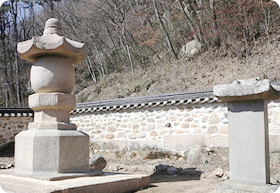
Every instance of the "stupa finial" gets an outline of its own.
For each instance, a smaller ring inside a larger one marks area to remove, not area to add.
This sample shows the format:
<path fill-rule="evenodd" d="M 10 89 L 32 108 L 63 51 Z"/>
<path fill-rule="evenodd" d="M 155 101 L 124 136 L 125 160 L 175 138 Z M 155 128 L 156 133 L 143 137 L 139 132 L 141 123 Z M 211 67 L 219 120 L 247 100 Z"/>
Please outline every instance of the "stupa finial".
<path fill-rule="evenodd" d="M 45 26 L 43 34 L 44 35 L 57 34 L 62 36 L 63 34 L 62 30 L 62 26 L 58 19 L 54 18 L 52 18 L 48 19 L 45 23 Z"/>

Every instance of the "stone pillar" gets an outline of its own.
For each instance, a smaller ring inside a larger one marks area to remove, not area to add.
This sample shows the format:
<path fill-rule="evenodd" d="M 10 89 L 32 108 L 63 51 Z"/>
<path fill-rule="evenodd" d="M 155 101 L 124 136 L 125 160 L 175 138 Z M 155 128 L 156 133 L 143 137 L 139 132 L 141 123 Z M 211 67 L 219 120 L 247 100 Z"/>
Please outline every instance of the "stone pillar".
<path fill-rule="evenodd" d="M 253 182 L 265 184 L 269 184 L 270 180 L 269 159 L 269 144 L 267 113 L 267 100 L 263 99 L 258 100 L 242 101 L 232 101 L 228 102 L 229 131 L 230 140 L 230 149 L 229 153 L 230 159 L 230 178 L 232 181 Z"/>
<path fill-rule="evenodd" d="M 30 123 L 28 127 L 28 131 L 24 131 L 18 134 L 15 139 L 15 170 L 19 172 L 32 173 L 44 172 L 50 173 L 83 172 L 89 170 L 89 135 L 77 131 L 75 124 L 70 123 L 70 111 L 76 107 L 76 101 L 75 96 L 71 95 L 75 84 L 75 71 L 72 64 L 77 63 L 84 59 L 85 55 L 85 51 L 84 44 L 65 38 L 61 30 L 61 23 L 56 19 L 52 18 L 46 21 L 43 36 L 38 37 L 34 37 L 30 40 L 18 44 L 18 52 L 21 59 L 34 63 L 31 69 L 31 86 L 35 93 L 29 96 L 29 107 L 35 111 L 34 118 L 34 122 Z"/>
<path fill-rule="evenodd" d="M 228 113 L 229 135 L 229 153 L 230 179 L 231 183 L 222 183 L 217 186 L 217 192 L 252 192 L 253 190 L 259 192 L 270 192 L 274 187 L 269 186 L 270 180 L 269 145 L 268 126 L 267 103 L 268 100 L 279 98 L 279 93 L 270 84 L 269 80 L 260 80 L 256 78 L 254 79 L 234 81 L 231 85 L 220 85 L 214 86 L 214 95 L 218 97 L 220 100 L 228 102 Z"/>

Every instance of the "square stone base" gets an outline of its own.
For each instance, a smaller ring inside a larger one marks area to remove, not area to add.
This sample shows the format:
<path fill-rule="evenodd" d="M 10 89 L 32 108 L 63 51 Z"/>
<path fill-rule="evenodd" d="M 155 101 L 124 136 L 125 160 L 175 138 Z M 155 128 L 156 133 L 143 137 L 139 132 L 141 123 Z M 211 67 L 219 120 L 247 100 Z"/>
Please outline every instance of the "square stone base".
<path fill-rule="evenodd" d="M 28 173 L 39 173 L 43 172 L 48 173 L 56 173 L 79 172 L 84 172 L 89 171 L 89 136 L 86 134 L 81 132 L 70 130 L 60 131 L 62 130 L 30 130 L 26 131 L 23 131 L 18 134 L 15 139 L 15 170 L 19 172 Z"/>
<path fill-rule="evenodd" d="M 219 193 L 274 193 L 278 190 L 279 186 L 276 185 L 264 184 L 249 183 L 235 182 L 226 181 L 217 185 L 216 186 L 216 192 Z"/>

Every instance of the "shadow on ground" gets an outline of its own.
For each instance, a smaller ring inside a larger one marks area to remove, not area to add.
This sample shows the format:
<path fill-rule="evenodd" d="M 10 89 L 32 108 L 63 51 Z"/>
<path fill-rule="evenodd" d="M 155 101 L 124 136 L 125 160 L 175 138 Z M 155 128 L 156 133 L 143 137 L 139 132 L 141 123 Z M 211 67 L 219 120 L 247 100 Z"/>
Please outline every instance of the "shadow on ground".
<path fill-rule="evenodd" d="M 187 169 L 182 169 L 179 174 L 174 175 L 170 175 L 166 173 L 156 172 L 150 176 L 151 183 L 169 182 L 182 181 L 196 180 L 200 180 L 201 174 L 204 172 L 196 170 L 196 168 L 185 168 Z"/>
<path fill-rule="evenodd" d="M 0 157 L 14 157 L 14 143 L 11 143 L 9 144 L 4 148 L 0 150 Z"/>
<path fill-rule="evenodd" d="M 155 190 L 154 188 L 158 189 L 161 183 L 167 184 L 166 183 L 170 184 L 169 187 L 176 186 L 177 186 L 177 183 L 180 182 L 196 181 L 200 180 L 201 174 L 204 172 L 196 170 L 196 168 L 187 168 L 181 170 L 180 173 L 173 175 L 168 174 L 165 172 L 156 172 L 150 176 L 151 185 L 148 187 L 144 189 L 141 190 L 145 192 L 147 192 L 145 191 L 152 192 Z M 166 189 L 166 191 L 162 190 L 159 191 L 169 192 L 170 191 Z M 131 191 L 130 193 L 136 192 L 140 191 L 139 190 L 137 191 Z M 156 192 L 158 191 L 157 189 Z"/>

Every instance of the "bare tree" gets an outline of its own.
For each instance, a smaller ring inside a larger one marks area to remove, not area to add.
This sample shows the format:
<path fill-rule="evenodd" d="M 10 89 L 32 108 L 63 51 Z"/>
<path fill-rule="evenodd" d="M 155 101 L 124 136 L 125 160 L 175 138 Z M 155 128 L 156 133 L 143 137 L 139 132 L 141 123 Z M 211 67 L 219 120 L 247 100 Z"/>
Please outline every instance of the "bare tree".
<path fill-rule="evenodd" d="M 219 36 L 217 30 L 217 17 L 215 7 L 215 0 L 209 0 L 210 7 L 212 19 L 212 28 L 214 39 L 214 45 L 216 45 L 220 46 L 220 41 Z"/>
<path fill-rule="evenodd" d="M 199 40 L 195 31 L 192 23 L 191 20 L 187 14 L 184 7 L 183 8 L 182 0 L 178 0 L 179 6 L 181 10 L 184 15 L 187 22 L 192 32 L 192 34 L 194 38 L 194 39 Z"/>
<path fill-rule="evenodd" d="M 158 11 L 156 4 L 156 0 L 153 0 L 153 3 L 156 16 L 162 28 L 162 29 L 164 32 L 168 46 L 174 58 L 175 59 L 177 60 L 178 58 L 176 53 L 175 52 L 172 44 L 168 33 L 163 23 Z"/>
<path fill-rule="evenodd" d="M 21 88 L 19 76 L 20 71 L 19 70 L 19 59 L 17 50 L 18 36 L 18 1 L 16 0 L 11 0 L 11 11 L 13 22 L 13 26 L 14 34 L 13 32 L 14 44 L 14 54 L 15 62 L 16 80 L 17 98 L 18 106 L 21 107 L 22 105 Z"/>
<path fill-rule="evenodd" d="M 3 4 L 0 10 L 0 27 L 1 37 L 0 35 L 2 47 L 1 49 L 2 57 L 0 57 L 2 60 L 1 59 L 2 66 L 4 73 L 3 71 L 4 78 L 3 76 L 4 81 L 4 85 L 5 99 L 5 106 L 8 107 L 9 105 L 9 90 L 8 77 L 6 57 L 7 52 L 6 50 L 6 46 L 5 42 L 6 38 L 5 32 L 6 28 L 6 15 L 5 4 Z"/>

